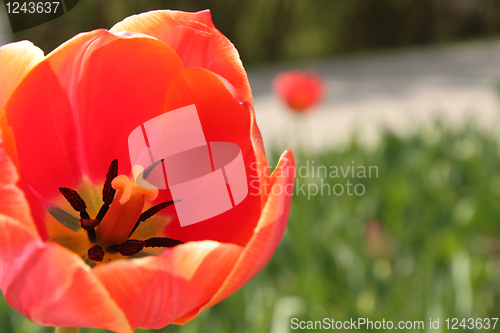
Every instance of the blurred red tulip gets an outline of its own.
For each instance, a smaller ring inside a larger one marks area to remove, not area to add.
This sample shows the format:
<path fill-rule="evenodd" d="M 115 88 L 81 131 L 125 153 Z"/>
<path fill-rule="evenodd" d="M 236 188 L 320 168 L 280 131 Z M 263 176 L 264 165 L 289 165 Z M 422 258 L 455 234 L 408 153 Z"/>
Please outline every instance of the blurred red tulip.
<path fill-rule="evenodd" d="M 325 88 L 324 80 L 317 74 L 311 71 L 303 71 L 296 70 L 288 72 L 282 73 L 276 76 L 274 80 L 274 90 L 287 105 L 293 110 L 299 113 L 306 113 L 319 103 L 323 97 Z"/>
<path fill-rule="evenodd" d="M 395 255 L 395 246 L 394 241 L 390 233 L 380 221 L 376 220 L 371 220 L 366 223 L 365 228 L 365 244 L 369 255 L 374 259 L 385 259 L 392 260 Z"/>
<path fill-rule="evenodd" d="M 160 328 L 172 323 L 183 324 L 195 317 L 199 312 L 223 300 L 248 282 L 269 261 L 283 234 L 288 219 L 291 197 L 288 192 L 268 190 L 294 183 L 293 172 L 280 172 L 281 178 L 265 172 L 269 169 L 259 130 L 256 124 L 250 87 L 236 49 L 213 25 L 209 11 L 190 13 L 174 11 L 156 11 L 129 17 L 109 30 L 97 30 L 77 35 L 45 57 L 41 50 L 26 41 L 0 47 L 0 123 L 3 139 L 0 152 L 0 287 L 8 303 L 27 318 L 41 325 L 79 327 L 98 327 L 120 332 L 130 332 L 136 328 Z M 129 157 L 127 139 L 132 130 L 146 121 L 164 113 L 191 104 L 196 105 L 207 141 L 236 143 L 241 149 L 248 179 L 257 180 L 261 190 L 258 195 L 249 195 L 239 204 L 225 213 L 193 225 L 181 227 L 173 209 L 160 206 L 171 199 L 169 190 L 160 190 L 157 198 L 149 202 L 131 186 L 136 206 L 131 208 L 119 187 L 113 202 L 116 174 L 126 184 L 132 168 Z M 149 206 L 148 220 L 133 230 L 135 221 L 129 217 L 112 226 L 116 237 L 104 237 L 99 223 L 100 210 L 119 216 L 119 204 L 125 209 L 146 210 Z M 288 150 L 279 161 L 280 171 L 294 168 L 293 154 Z M 156 255 L 139 258 L 147 245 L 169 247 Z M 99 243 L 103 239 L 125 241 L 113 248 Z M 134 241 L 126 240 L 130 230 Z"/>

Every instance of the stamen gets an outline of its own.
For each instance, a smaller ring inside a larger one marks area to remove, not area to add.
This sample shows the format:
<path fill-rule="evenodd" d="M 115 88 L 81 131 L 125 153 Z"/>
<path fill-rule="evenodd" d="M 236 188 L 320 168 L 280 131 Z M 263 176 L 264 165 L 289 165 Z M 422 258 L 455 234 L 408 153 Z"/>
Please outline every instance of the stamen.
<path fill-rule="evenodd" d="M 163 209 L 175 203 L 174 201 L 169 201 L 154 206 L 143 212 L 140 216 L 134 227 L 129 235 L 129 238 L 137 228 L 141 222 L 143 222 L 157 213 Z"/>
<path fill-rule="evenodd" d="M 165 202 L 154 206 L 143 212 L 140 216 L 138 221 L 141 222 L 142 222 L 151 217 L 163 209 L 173 204 L 174 202 L 172 199 L 171 201 Z"/>
<path fill-rule="evenodd" d="M 82 228 L 88 231 L 89 230 L 93 230 L 99 223 L 99 221 L 95 219 L 82 219 L 80 220 Z"/>
<path fill-rule="evenodd" d="M 181 241 L 165 237 L 155 237 L 144 240 L 128 239 L 138 227 L 140 223 L 145 221 L 167 207 L 179 201 L 170 201 L 161 203 L 152 207 L 141 213 L 146 200 L 155 200 L 158 195 L 158 189 L 144 180 L 149 176 L 155 167 L 161 163 L 163 159 L 155 162 L 145 170 L 140 166 L 136 166 L 131 170 L 134 178 L 130 179 L 124 175 L 118 176 L 118 162 L 115 158 L 111 163 L 107 173 L 102 192 L 102 199 L 103 203 L 95 219 L 91 219 L 86 210 L 87 206 L 77 191 L 64 187 L 58 188 L 75 211 L 80 213 L 80 226 L 87 231 L 88 237 L 91 242 L 97 244 L 88 249 L 86 262 L 92 267 L 103 260 L 106 254 L 119 253 L 124 256 L 133 257 L 151 255 L 140 251 L 147 247 L 151 248 L 158 247 L 170 248 L 185 243 Z M 133 224 L 133 228 L 128 235 L 128 231 Z"/>
<path fill-rule="evenodd" d="M 125 256 L 130 256 L 134 255 L 143 250 L 144 247 L 162 247 L 171 248 L 184 243 L 184 242 L 177 240 L 165 237 L 154 237 L 144 241 L 140 240 L 128 240 L 118 245 L 113 245 L 106 248 L 106 252 L 111 253 L 115 253 L 119 252 Z"/>
<path fill-rule="evenodd" d="M 101 207 L 96 217 L 96 219 L 98 222 L 102 221 L 103 218 L 107 212 L 109 208 L 109 205 L 105 203 L 101 206 Z"/>
<path fill-rule="evenodd" d="M 126 256 L 130 256 L 136 254 L 142 250 L 144 248 L 145 242 L 140 240 L 128 240 L 124 242 L 119 246 L 119 251 L 122 255 Z"/>
<path fill-rule="evenodd" d="M 181 244 L 184 244 L 184 242 L 177 240 L 165 237 L 156 237 L 145 240 L 145 247 L 168 247 L 166 248 L 174 247 Z"/>
<path fill-rule="evenodd" d="M 114 198 L 116 191 L 111 185 L 112 180 L 118 176 L 118 160 L 116 159 L 114 160 L 113 160 L 110 166 L 106 175 L 106 179 L 103 187 L 102 198 L 102 199 L 105 204 L 110 205 L 112 202 Z"/>
<path fill-rule="evenodd" d="M 77 192 L 69 188 L 61 187 L 63 188 L 59 188 L 60 191 L 66 199 L 70 204 L 74 210 L 80 212 L 80 217 L 83 219 L 90 219 L 90 217 L 86 211 L 86 204 Z"/>
<path fill-rule="evenodd" d="M 93 260 L 94 261 L 102 261 L 105 253 L 101 247 L 97 245 L 95 245 L 89 249 L 87 254 L 88 254 L 89 259 Z"/>
<path fill-rule="evenodd" d="M 118 173 L 118 163 L 117 159 L 112 161 L 110 166 L 106 175 L 106 179 L 103 188 L 102 195 L 102 199 L 104 203 L 101 207 L 95 219 L 100 222 L 107 212 L 109 208 L 109 206 L 112 202 L 114 198 L 116 191 L 111 185 L 112 180 L 117 177 Z"/>
<path fill-rule="evenodd" d="M 117 190 L 116 195 L 109 209 L 96 229 L 97 237 L 97 243 L 106 248 L 115 244 L 120 244 L 129 238 L 130 233 L 140 217 L 146 200 L 154 200 L 158 195 L 158 188 L 151 186 L 151 188 L 145 188 L 137 185 L 134 180 L 124 175 L 118 175 L 111 183 L 112 187 Z"/>

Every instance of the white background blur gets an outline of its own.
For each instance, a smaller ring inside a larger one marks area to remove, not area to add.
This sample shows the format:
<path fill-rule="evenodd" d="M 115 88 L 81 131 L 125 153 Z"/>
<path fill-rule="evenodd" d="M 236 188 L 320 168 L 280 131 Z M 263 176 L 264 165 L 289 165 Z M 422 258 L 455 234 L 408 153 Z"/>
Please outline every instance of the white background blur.
<path fill-rule="evenodd" d="M 279 143 L 283 131 L 289 131 L 285 141 L 289 146 L 291 137 L 313 149 L 339 144 L 347 140 L 355 129 L 367 143 L 374 143 L 381 128 L 386 127 L 404 135 L 430 124 L 438 117 L 447 125 L 460 126 L 472 121 L 485 128 L 497 126 L 500 114 L 498 95 L 494 85 L 500 78 L 500 40 L 465 42 L 437 47 L 422 47 L 342 57 L 309 64 L 299 64 L 280 67 L 267 67 L 248 72 L 254 95 L 258 123 L 268 148 L 272 141 Z M 328 83 L 327 95 L 323 103 L 312 112 L 302 117 L 295 117 L 271 92 L 272 79 L 278 72 L 295 68 L 316 70 Z M 280 145 L 281 150 L 288 148 Z"/>

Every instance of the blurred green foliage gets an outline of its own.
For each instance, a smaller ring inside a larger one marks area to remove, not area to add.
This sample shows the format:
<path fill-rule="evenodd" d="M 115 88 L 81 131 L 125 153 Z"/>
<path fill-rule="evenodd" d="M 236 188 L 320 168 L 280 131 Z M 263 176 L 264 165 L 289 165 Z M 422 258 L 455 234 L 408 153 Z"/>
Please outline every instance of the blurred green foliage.
<path fill-rule="evenodd" d="M 308 177 L 298 177 L 297 186 L 304 184 L 305 193 L 299 192 L 297 187 L 286 232 L 271 261 L 253 280 L 229 298 L 202 313 L 186 326 L 170 326 L 158 332 L 194 333 L 211 332 L 225 333 L 286 332 L 292 316 L 304 320 L 321 320 L 326 317 L 341 320 L 362 317 L 372 320 L 411 321 L 424 321 L 427 329 L 429 318 L 440 318 L 442 326 L 445 318 L 496 318 L 500 312 L 500 171 L 500 137 L 493 137 L 471 126 L 460 130 L 445 129 L 438 124 L 406 139 L 385 132 L 378 147 L 367 149 L 354 138 L 346 147 L 319 153 L 296 152 L 298 165 L 331 166 L 343 167 L 354 166 L 378 167 L 378 178 L 373 168 L 371 178 L 352 177 L 351 172 L 344 178 L 340 172 L 339 178 L 312 176 L 310 167 Z M 3 333 L 46 332 L 51 330 L 33 325 L 2 303 L 0 307 L 0 325 Z M 366 190 L 365 195 L 325 195 L 307 195 L 307 187 L 314 191 L 313 183 L 320 186 L 326 184 L 363 184 Z M 278 154 L 271 154 L 271 165 L 276 165 Z M 100 330 L 83 329 L 82 333 L 105 332 Z"/>
<path fill-rule="evenodd" d="M 129 15 L 155 9 L 176 9 L 188 11 L 211 9 L 214 23 L 237 47 L 245 64 L 316 58 L 334 54 L 416 44 L 444 42 L 473 37 L 496 35 L 500 32 L 500 2 L 491 0 L 476 1 L 460 0 L 379 0 L 375 1 L 357 0 L 210 0 L 80 0 L 79 4 L 67 14 L 48 23 L 16 34 L 15 40 L 28 39 L 48 52 L 79 32 L 109 27 Z"/>

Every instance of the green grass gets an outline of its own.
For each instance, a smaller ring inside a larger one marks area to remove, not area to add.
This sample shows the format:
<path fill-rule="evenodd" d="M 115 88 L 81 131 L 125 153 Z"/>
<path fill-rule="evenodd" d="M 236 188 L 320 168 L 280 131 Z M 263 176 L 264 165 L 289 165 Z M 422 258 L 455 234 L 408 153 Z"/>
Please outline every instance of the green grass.
<path fill-rule="evenodd" d="M 412 321 L 423 320 L 427 328 L 430 317 L 441 320 L 441 329 L 446 318 L 475 318 L 500 317 L 500 141 L 470 127 L 459 131 L 445 130 L 438 124 L 432 129 L 404 139 L 386 132 L 378 148 L 366 150 L 355 140 L 341 150 L 324 151 L 318 154 L 297 154 L 298 166 L 314 161 L 314 165 L 345 167 L 352 166 L 378 167 L 378 177 L 364 178 L 351 177 L 325 178 L 323 182 L 332 185 L 346 183 L 363 184 L 366 190 L 365 195 L 319 195 L 308 197 L 302 193 L 294 197 L 287 229 L 282 241 L 270 262 L 253 280 L 229 298 L 201 314 L 185 326 L 170 326 L 159 332 L 211 332 L 224 333 L 285 332 L 293 316 L 303 320 L 321 320 L 326 317 L 341 320 L 363 317 L 373 320 Z M 0 326 L 3 332 L 51 332 L 24 319 L 2 302 L 0 306 Z M 298 183 L 313 188 L 322 181 L 317 177 L 298 178 Z M 84 329 L 83 333 L 105 331 Z M 277 155 L 271 154 L 274 164 Z"/>

